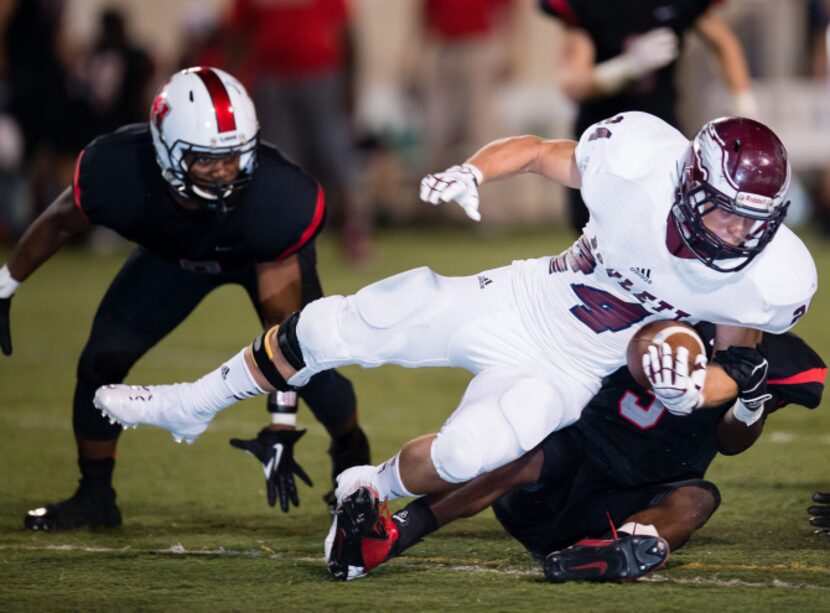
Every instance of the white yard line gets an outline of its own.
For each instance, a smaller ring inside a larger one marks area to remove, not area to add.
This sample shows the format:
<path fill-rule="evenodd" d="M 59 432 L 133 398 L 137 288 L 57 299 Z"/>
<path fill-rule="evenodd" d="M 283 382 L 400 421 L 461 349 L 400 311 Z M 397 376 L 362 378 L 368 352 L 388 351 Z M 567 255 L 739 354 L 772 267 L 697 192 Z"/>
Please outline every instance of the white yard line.
<path fill-rule="evenodd" d="M 119 554 L 128 553 L 139 554 L 202 556 L 253 558 L 264 558 L 289 562 L 323 563 L 323 557 L 297 556 L 287 556 L 266 548 L 251 550 L 234 550 L 221 547 L 217 549 L 202 549 L 190 550 L 178 543 L 164 549 L 139 549 L 127 546 L 121 548 L 89 547 L 69 544 L 40 546 L 18 545 L 0 545 L 0 550 L 72 552 L 103 554 Z M 715 575 L 711 577 L 675 577 L 663 572 L 654 574 L 638 581 L 653 583 L 670 583 L 682 585 L 701 585 L 719 587 L 766 588 L 789 589 L 810 589 L 830 591 L 830 587 L 800 583 L 792 583 L 773 578 L 769 581 L 754 582 L 737 579 L 719 579 L 717 573 L 726 570 L 746 570 L 747 567 L 716 564 L 710 566 Z M 516 576 L 541 577 L 541 570 L 510 567 L 498 567 L 475 564 L 466 564 L 449 562 L 437 562 L 433 559 L 402 558 L 394 561 L 395 566 L 447 571 L 461 573 L 496 573 Z M 752 570 L 771 573 L 789 570 L 778 565 L 769 567 L 753 566 Z M 830 568 L 818 567 L 791 569 L 811 572 L 830 573 Z M 706 571 L 708 565 L 699 563 L 690 564 L 695 570 Z"/>

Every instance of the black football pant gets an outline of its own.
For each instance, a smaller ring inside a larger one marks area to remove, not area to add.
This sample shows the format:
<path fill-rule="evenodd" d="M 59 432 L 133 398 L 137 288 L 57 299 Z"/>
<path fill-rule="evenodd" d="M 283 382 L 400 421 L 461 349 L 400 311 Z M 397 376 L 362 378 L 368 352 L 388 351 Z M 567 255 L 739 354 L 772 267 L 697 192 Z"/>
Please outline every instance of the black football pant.
<path fill-rule="evenodd" d="M 674 490 L 690 486 L 708 490 L 719 501 L 719 492 L 713 483 L 700 479 L 695 479 L 625 488 L 597 466 L 586 456 L 582 441 L 582 434 L 576 427 L 569 427 L 553 434 L 542 444 L 545 455 L 541 478 L 536 484 L 515 490 L 499 499 L 493 506 L 496 517 L 508 533 L 521 542 L 530 553 L 538 558 L 571 545 L 583 538 L 603 536 L 611 531 L 611 521 L 618 528 L 628 518 L 638 512 L 658 505 Z"/>
<path fill-rule="evenodd" d="M 122 382 L 132 367 L 146 352 L 178 326 L 211 291 L 224 284 L 235 283 L 245 288 L 261 320 L 256 270 L 253 265 L 239 272 L 214 274 L 184 270 L 139 247 L 129 257 L 110 285 L 95 315 L 90 336 L 79 360 L 73 411 L 73 426 L 77 435 L 90 440 L 111 440 L 117 438 L 121 430 L 119 425 L 112 425 L 91 404 L 95 391 L 100 385 Z M 318 374 L 298 392 L 316 417 L 330 432 L 335 431 L 352 419 L 356 410 L 356 400 L 351 383 L 336 371 L 330 370 Z M 316 270 L 316 258 L 314 247 L 310 245 L 299 252 L 302 277 L 302 305 L 323 296 Z"/>

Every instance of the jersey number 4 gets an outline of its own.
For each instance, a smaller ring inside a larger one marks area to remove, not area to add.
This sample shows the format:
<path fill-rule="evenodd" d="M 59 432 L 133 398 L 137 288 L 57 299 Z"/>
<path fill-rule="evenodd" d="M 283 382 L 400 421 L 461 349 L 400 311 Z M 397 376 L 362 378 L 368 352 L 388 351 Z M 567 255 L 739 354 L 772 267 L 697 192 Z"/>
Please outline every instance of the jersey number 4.
<path fill-rule="evenodd" d="M 582 284 L 571 284 L 572 289 L 582 303 L 569 309 L 579 320 L 598 334 L 605 331 L 618 332 L 638 323 L 648 316 L 649 312 L 638 303 L 624 301 L 603 290 Z"/>

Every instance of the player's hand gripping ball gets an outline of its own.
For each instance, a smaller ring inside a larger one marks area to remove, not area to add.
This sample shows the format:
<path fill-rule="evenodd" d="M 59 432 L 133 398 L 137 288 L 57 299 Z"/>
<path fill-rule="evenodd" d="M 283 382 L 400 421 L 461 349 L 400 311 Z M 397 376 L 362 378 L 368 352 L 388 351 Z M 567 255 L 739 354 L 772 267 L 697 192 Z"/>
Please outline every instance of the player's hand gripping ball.
<path fill-rule="evenodd" d="M 660 320 L 646 325 L 636 333 L 628 345 L 627 360 L 629 370 L 636 381 L 646 389 L 650 389 L 668 410 L 677 414 L 687 414 L 702 404 L 702 393 L 707 363 L 705 347 L 700 337 L 693 327 L 685 323 L 668 320 Z"/>

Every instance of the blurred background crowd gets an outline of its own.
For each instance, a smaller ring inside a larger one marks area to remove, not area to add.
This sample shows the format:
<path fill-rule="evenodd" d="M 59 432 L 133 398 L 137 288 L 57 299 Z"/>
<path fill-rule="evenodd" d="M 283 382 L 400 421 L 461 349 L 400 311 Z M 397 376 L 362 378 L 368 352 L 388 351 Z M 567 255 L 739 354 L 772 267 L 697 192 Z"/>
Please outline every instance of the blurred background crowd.
<path fill-rule="evenodd" d="M 171 72 L 190 65 L 211 65 L 226 69 L 243 81 L 256 102 L 263 138 L 276 144 L 324 183 L 330 204 L 329 225 L 337 230 L 346 254 L 360 262 L 371 258 L 371 230 L 379 225 L 459 222 L 464 214 L 450 206 L 435 209 L 417 204 L 417 183 L 422 175 L 462 161 L 482 145 L 498 137 L 528 132 L 548 137 L 571 137 L 579 100 L 562 82 L 569 21 L 547 13 L 567 9 L 567 0 L 546 0 L 552 11 L 542 11 L 540 0 L 0 0 L 0 244 L 13 244 L 34 217 L 71 182 L 76 155 L 92 138 L 127 123 L 145 121 L 154 92 Z M 749 70 L 757 117 L 777 130 L 790 151 L 799 181 L 794 188 L 790 224 L 813 223 L 830 236 L 830 87 L 827 56 L 829 0 L 725 0 L 713 8 L 740 40 Z M 686 134 L 693 134 L 706 119 L 735 112 L 734 100 L 704 39 L 684 37 L 676 77 L 678 92 L 677 123 Z M 490 187 L 483 204 L 484 228 L 499 228 L 515 224 L 566 223 L 566 196 L 551 183 L 524 179 Z"/>

